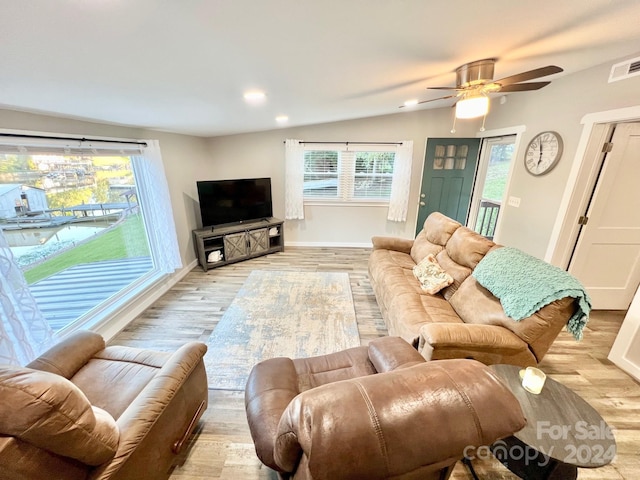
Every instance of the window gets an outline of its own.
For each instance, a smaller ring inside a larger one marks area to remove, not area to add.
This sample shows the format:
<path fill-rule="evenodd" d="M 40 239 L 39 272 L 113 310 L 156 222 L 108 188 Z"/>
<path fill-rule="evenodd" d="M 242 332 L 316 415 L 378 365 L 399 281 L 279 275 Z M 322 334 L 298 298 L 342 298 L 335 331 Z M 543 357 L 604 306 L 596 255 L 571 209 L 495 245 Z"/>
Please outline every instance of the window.
<path fill-rule="evenodd" d="M 319 199 L 340 201 L 345 202 L 370 201 L 388 202 L 390 198 L 395 158 L 395 147 L 377 149 L 371 146 L 365 146 L 361 149 L 350 146 L 340 150 L 327 150 L 305 149 L 304 156 L 304 186 L 303 190 L 305 200 L 312 200 Z"/>
<path fill-rule="evenodd" d="M 139 148 L 130 145 L 128 149 L 70 148 L 65 145 L 8 145 L 0 145 L 0 228 L 9 245 L 14 259 L 23 272 L 33 296 L 44 317 L 54 331 L 60 331 L 89 318 L 108 305 L 116 305 L 133 297 L 135 288 L 142 288 L 158 278 L 158 264 L 155 254 L 157 241 L 147 233 L 158 230 L 150 227 L 145 207 L 152 209 L 154 205 L 144 199 L 146 191 L 156 189 L 136 174 L 139 168 L 143 178 L 147 172 L 140 162 L 146 162 Z"/>

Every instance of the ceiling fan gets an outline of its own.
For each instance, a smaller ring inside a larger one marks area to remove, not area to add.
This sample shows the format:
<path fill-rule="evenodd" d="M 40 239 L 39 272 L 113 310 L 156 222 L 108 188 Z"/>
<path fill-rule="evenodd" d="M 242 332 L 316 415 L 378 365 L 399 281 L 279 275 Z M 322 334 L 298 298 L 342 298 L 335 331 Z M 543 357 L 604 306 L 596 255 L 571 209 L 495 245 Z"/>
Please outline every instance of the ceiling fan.
<path fill-rule="evenodd" d="M 456 93 L 434 99 L 412 102 L 412 105 L 459 97 L 460 99 L 487 98 L 489 94 L 501 92 L 505 93 L 537 90 L 551 83 L 550 81 L 528 82 L 535 79 L 562 72 L 564 70 L 557 66 L 551 65 L 520 73 L 497 80 L 493 80 L 496 58 L 489 58 L 468 63 L 456 68 L 456 87 L 428 87 L 429 89 L 444 90 L 455 90 Z M 409 106 L 405 104 L 399 108 Z"/>

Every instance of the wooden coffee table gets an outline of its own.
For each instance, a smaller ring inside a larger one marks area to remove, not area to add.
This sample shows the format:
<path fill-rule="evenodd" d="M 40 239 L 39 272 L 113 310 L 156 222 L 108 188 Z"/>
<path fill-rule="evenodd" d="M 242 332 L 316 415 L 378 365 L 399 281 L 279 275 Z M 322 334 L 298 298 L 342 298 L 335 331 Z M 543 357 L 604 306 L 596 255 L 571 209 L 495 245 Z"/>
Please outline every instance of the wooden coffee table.
<path fill-rule="evenodd" d="M 616 454 L 616 443 L 612 430 L 593 407 L 569 388 L 548 377 L 541 393 L 537 395 L 527 391 L 522 387 L 519 373 L 522 368 L 510 365 L 495 365 L 491 367 L 518 399 L 527 420 L 527 426 L 512 436 L 494 443 L 491 447 L 493 455 L 510 470 L 521 478 L 530 480 L 547 479 L 573 480 L 577 478 L 577 468 L 597 468 L 610 463 Z"/>

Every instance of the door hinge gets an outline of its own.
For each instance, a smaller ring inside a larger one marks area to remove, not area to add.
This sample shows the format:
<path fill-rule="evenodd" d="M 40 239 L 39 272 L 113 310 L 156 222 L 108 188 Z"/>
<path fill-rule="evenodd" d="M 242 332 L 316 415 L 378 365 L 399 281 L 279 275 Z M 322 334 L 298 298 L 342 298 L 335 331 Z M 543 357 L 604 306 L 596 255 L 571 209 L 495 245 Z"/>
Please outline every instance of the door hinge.
<path fill-rule="evenodd" d="M 580 216 L 578 222 L 579 225 L 586 225 L 588 221 L 588 217 L 586 216 Z"/>
<path fill-rule="evenodd" d="M 604 142 L 602 149 L 602 153 L 609 153 L 611 152 L 613 147 L 613 143 L 611 142 L 606 142 L 605 144 Z"/>

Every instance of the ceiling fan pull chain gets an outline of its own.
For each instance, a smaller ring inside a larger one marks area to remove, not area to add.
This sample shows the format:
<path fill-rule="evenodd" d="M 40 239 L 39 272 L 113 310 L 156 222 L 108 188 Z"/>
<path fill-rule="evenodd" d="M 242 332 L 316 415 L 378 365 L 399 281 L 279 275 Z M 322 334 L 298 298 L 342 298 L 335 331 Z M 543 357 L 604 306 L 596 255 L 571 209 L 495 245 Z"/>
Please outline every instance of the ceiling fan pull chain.
<path fill-rule="evenodd" d="M 484 132 L 485 130 L 485 123 L 487 115 L 486 112 L 484 116 L 483 115 L 483 120 L 482 125 L 480 129 L 480 132 Z"/>
<path fill-rule="evenodd" d="M 455 124 L 456 126 L 456 120 L 457 118 L 454 112 L 453 119 L 453 124 L 452 128 L 450 132 L 453 134 L 454 133 L 456 133 Z"/>

